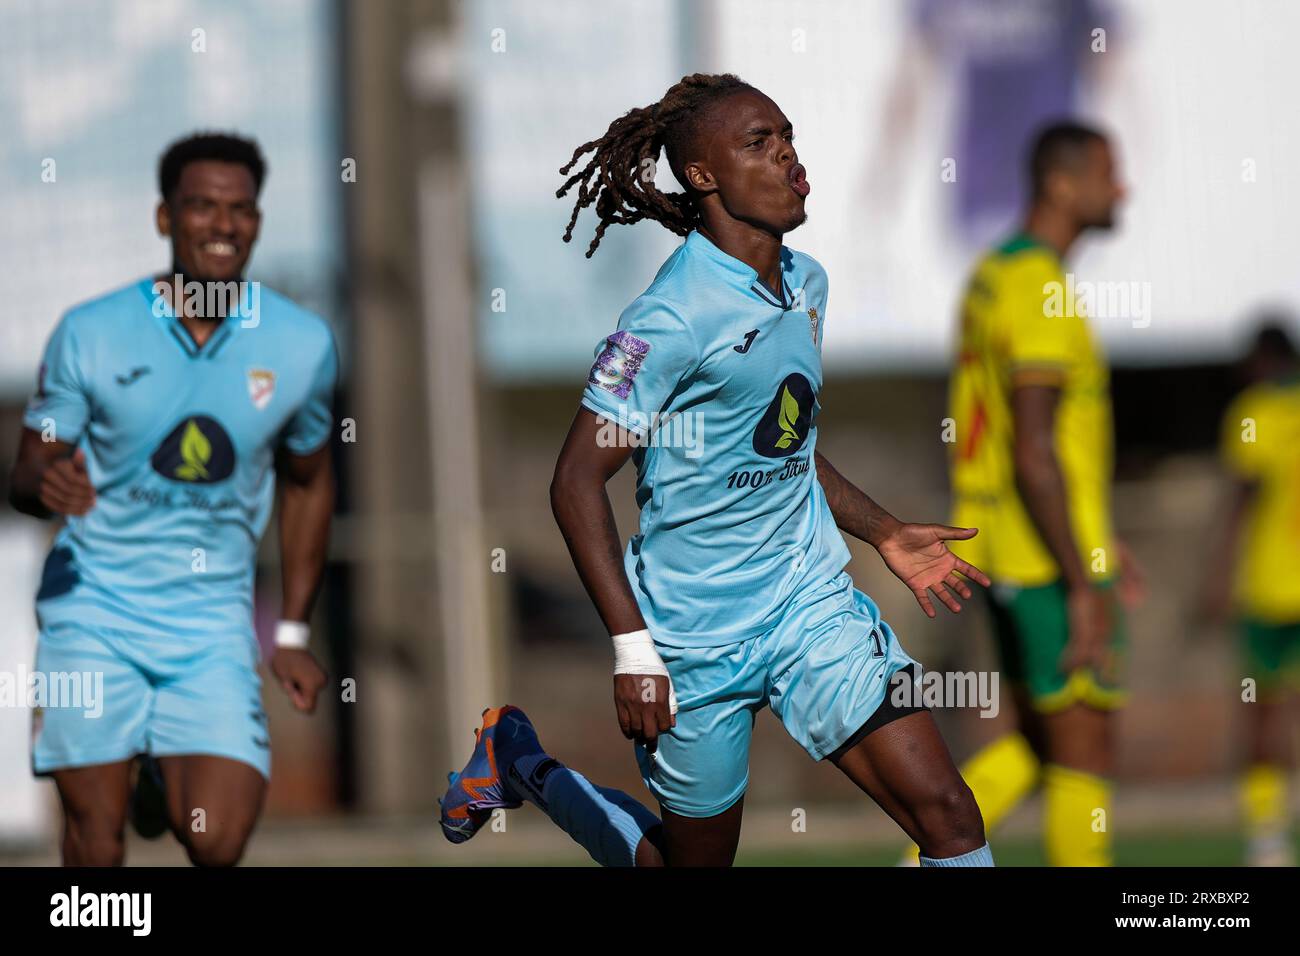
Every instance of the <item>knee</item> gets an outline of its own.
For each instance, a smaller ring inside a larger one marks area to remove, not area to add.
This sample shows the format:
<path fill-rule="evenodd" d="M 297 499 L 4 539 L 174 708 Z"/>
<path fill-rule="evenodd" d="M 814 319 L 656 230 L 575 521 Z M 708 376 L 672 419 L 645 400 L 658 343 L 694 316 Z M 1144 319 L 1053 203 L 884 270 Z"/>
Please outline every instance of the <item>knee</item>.
<path fill-rule="evenodd" d="M 102 867 L 122 865 L 125 857 L 124 822 L 116 822 L 88 814 L 67 816 L 62 848 L 64 864 L 70 866 L 91 866 Z"/>
<path fill-rule="evenodd" d="M 185 840 L 185 847 L 190 860 L 196 867 L 232 867 L 239 863 L 243 855 L 248 835 L 223 827 L 212 831 L 188 833 Z"/>
<path fill-rule="evenodd" d="M 969 787 L 959 777 L 934 789 L 927 799 L 917 808 L 916 819 L 922 836 L 918 843 L 924 855 L 936 858 L 956 856 L 979 848 L 985 844 L 985 837 L 982 816 Z"/>

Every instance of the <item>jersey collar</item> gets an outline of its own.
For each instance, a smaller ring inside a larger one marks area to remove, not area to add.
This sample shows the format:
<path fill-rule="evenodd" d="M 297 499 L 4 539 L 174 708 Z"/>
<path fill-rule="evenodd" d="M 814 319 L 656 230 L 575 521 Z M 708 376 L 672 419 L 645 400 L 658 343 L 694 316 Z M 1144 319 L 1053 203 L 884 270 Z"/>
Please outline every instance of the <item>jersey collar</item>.
<path fill-rule="evenodd" d="M 1025 230 L 1022 229 L 1013 234 L 998 247 L 998 252 L 1004 255 L 1012 255 L 1019 252 L 1031 249 L 1041 249 L 1059 261 L 1060 257 L 1056 250 Z"/>
<path fill-rule="evenodd" d="M 233 333 L 233 320 L 237 318 L 236 314 L 227 315 L 202 346 L 198 346 L 187 329 L 176 315 L 167 300 L 154 292 L 155 279 L 150 277 L 141 280 L 138 286 L 147 303 L 148 308 L 166 334 L 175 341 L 185 354 L 191 358 L 211 358 L 217 354 Z"/>
<path fill-rule="evenodd" d="M 781 275 L 781 287 L 778 294 L 769 288 L 760 280 L 756 271 L 746 263 L 728 254 L 697 230 L 691 230 L 684 243 L 690 252 L 707 258 L 735 285 L 758 297 L 771 306 L 787 311 L 793 307 L 793 298 L 786 278 L 793 268 L 793 258 L 788 248 L 782 246 L 780 257 Z"/>

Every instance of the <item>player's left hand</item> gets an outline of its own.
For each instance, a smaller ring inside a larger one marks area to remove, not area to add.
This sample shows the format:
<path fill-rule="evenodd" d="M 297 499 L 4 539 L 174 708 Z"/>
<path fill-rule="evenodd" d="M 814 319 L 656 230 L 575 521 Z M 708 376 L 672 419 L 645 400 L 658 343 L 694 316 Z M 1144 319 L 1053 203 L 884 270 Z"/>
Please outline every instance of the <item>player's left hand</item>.
<path fill-rule="evenodd" d="M 299 711 L 310 714 L 314 712 L 318 695 L 326 682 L 325 673 L 308 649 L 281 647 L 276 649 L 270 663 L 272 672 Z"/>
<path fill-rule="evenodd" d="M 929 592 L 953 612 L 960 612 L 961 605 L 956 596 L 969 600 L 972 593 L 965 579 L 970 579 L 986 587 L 992 584 L 983 572 L 950 552 L 945 542 L 949 540 L 965 540 L 973 537 L 979 532 L 973 528 L 958 528 L 935 524 L 918 524 L 902 523 L 880 543 L 877 549 L 891 571 L 911 590 L 922 610 L 931 618 L 937 616 Z"/>

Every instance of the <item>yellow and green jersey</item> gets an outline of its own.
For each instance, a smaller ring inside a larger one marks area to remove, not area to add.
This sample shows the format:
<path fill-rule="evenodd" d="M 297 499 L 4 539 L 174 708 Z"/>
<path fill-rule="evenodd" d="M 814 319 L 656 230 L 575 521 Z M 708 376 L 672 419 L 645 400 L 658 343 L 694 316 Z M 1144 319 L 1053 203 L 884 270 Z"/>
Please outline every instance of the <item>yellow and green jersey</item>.
<path fill-rule="evenodd" d="M 1015 386 L 1046 385 L 1061 389 L 1055 420 L 1055 448 L 1063 475 L 1072 530 L 1084 565 L 1098 581 L 1109 579 L 1115 570 L 1110 514 L 1110 487 L 1113 461 L 1112 422 L 1107 364 L 1085 318 L 1067 293 L 1066 277 L 1056 253 L 1030 237 L 1020 234 L 986 255 L 975 268 L 962 302 L 958 356 L 950 382 L 949 413 L 955 430 L 949 448 L 955 524 L 980 528 L 980 535 L 953 548 L 1000 583 L 1032 588 L 1055 581 L 1062 574 L 1028 515 L 1016 486 L 1013 455 L 1014 429 L 1011 398 Z"/>
<path fill-rule="evenodd" d="M 1300 505 L 1300 375 L 1284 381 L 1259 383 L 1243 391 L 1223 417 L 1221 455 L 1233 474 L 1257 487 L 1246 518 L 1236 571 L 1235 595 L 1240 611 L 1249 618 L 1267 623 L 1290 623 L 1300 619 Z"/>

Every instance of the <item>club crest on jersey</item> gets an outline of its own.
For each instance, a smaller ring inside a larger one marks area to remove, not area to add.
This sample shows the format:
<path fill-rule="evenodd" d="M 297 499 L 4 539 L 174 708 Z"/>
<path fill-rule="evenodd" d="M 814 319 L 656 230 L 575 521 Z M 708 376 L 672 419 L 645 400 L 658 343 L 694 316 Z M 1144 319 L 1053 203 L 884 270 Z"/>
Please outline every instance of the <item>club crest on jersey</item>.
<path fill-rule="evenodd" d="M 808 312 L 813 343 L 817 344 L 818 320 L 818 313 L 815 307 L 809 307 Z"/>
<path fill-rule="evenodd" d="M 650 348 L 649 343 L 625 331 L 617 331 L 606 338 L 604 347 L 598 354 L 589 374 L 588 383 L 604 389 L 625 400 L 628 396 Z"/>
<path fill-rule="evenodd" d="M 248 385 L 250 400 L 259 411 L 265 409 L 272 399 L 275 386 L 275 375 L 273 371 L 266 369 L 249 369 L 248 374 Z"/>

